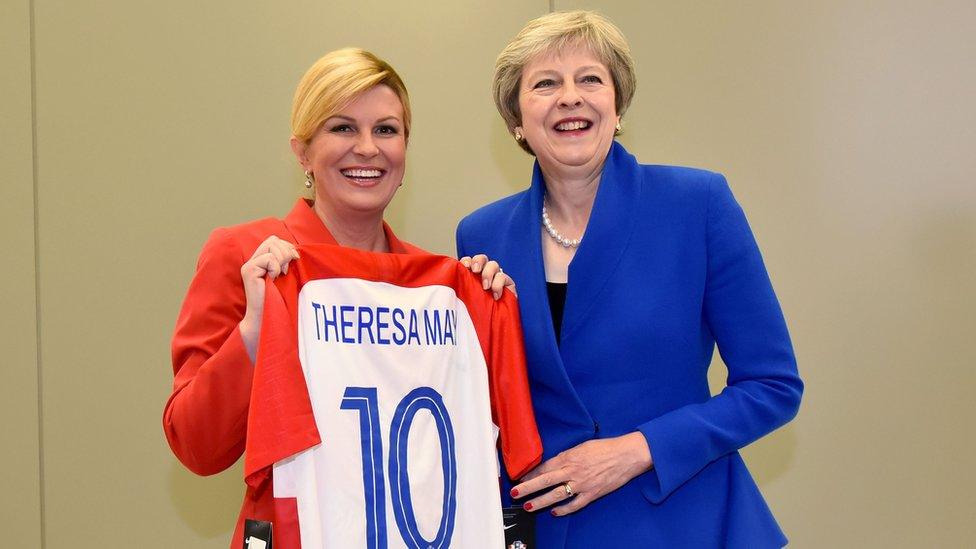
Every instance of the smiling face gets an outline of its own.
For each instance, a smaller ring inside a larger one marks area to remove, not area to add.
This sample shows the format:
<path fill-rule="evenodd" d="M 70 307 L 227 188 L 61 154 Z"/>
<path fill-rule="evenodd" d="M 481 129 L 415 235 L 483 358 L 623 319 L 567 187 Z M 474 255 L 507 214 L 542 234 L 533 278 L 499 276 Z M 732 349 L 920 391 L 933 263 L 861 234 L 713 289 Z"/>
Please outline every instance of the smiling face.
<path fill-rule="evenodd" d="M 313 174 L 316 209 L 323 212 L 331 221 L 341 223 L 346 219 L 372 215 L 380 217 L 401 183 L 404 174 L 406 145 L 403 119 L 404 115 L 403 106 L 395 92 L 386 85 L 378 85 L 365 91 L 343 108 L 325 120 L 307 143 L 292 138 L 292 148 L 301 165 Z"/>
<path fill-rule="evenodd" d="M 534 57 L 523 69 L 519 92 L 519 105 L 521 116 L 520 130 L 538 159 L 544 171 L 572 172 L 579 170 L 591 171 L 601 168 L 612 143 L 618 118 L 615 106 L 615 93 L 610 71 L 587 47 L 578 46 Z"/>

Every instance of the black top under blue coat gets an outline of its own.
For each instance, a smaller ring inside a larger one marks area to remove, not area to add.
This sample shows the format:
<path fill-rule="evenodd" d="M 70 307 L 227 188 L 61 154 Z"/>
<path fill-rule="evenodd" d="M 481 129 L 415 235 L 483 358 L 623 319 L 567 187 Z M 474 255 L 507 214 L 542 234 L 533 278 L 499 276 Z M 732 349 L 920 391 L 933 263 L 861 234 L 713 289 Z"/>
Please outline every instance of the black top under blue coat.
<path fill-rule="evenodd" d="M 547 282 L 547 291 L 551 316 L 557 344 L 559 344 L 563 311 L 567 292 L 567 283 L 561 283 Z"/>

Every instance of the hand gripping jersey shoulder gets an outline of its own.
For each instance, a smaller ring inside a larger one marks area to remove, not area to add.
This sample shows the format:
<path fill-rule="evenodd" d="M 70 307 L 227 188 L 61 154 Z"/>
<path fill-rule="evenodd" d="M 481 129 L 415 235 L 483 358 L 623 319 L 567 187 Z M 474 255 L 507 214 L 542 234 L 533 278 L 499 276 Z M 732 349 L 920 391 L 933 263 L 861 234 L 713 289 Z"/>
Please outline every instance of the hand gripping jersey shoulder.
<path fill-rule="evenodd" d="M 267 284 L 263 319 L 248 418 L 245 466 L 249 492 L 272 486 L 274 517 L 246 517 L 272 521 L 275 549 L 294 547 L 444 548 L 504 546 L 499 498 L 496 436 L 500 430 L 502 457 L 510 477 L 519 478 L 541 460 L 541 445 L 531 408 L 517 304 L 509 293 L 496 303 L 479 281 L 454 259 L 437 256 L 369 253 L 335 246 L 319 245 L 299 248 L 301 258 L 291 265 L 289 275 Z"/>

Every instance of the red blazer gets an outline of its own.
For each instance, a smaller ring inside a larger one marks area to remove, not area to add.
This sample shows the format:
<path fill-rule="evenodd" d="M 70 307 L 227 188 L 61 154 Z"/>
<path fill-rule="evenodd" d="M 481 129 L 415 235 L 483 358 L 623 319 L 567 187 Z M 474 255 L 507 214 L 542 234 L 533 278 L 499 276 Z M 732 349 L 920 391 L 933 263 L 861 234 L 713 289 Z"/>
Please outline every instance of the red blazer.
<path fill-rule="evenodd" d="M 253 368 L 238 329 L 245 312 L 246 301 L 240 269 L 261 242 L 273 234 L 297 245 L 308 244 L 338 244 L 306 200 L 300 199 L 284 219 L 266 218 L 232 227 L 215 229 L 201 251 L 196 270 L 180 312 L 172 342 L 172 362 L 175 374 L 173 391 L 164 408 L 163 427 L 172 451 L 187 468 L 200 475 L 210 475 L 225 470 L 237 461 L 244 451 L 246 428 Z M 245 511 L 250 516 L 265 514 L 251 512 L 274 505 L 269 484 L 255 489 L 248 488 L 231 547 L 240 546 Z M 424 250 L 398 239 L 384 222 L 384 229 L 392 253 L 427 254 Z"/>

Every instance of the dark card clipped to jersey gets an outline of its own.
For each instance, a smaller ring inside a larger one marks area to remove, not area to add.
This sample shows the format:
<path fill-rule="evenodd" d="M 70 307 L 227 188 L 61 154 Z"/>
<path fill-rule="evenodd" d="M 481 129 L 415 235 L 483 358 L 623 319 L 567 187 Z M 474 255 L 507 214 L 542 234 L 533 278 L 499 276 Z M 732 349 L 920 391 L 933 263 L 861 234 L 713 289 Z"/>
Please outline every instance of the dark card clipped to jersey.
<path fill-rule="evenodd" d="M 535 516 L 531 513 L 526 511 L 520 506 L 512 506 L 502 508 L 506 549 L 535 549 Z"/>
<path fill-rule="evenodd" d="M 243 549 L 272 549 L 272 522 L 245 519 L 243 539 Z"/>

